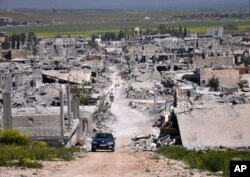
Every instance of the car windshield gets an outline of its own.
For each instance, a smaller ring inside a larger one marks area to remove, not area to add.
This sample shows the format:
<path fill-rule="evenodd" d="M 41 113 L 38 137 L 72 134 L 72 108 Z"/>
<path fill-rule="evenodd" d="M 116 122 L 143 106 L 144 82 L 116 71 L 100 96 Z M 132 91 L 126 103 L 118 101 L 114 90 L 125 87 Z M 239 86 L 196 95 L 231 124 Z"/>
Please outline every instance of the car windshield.
<path fill-rule="evenodd" d="M 100 139 L 112 139 L 112 135 L 110 134 L 97 134 L 95 138 Z"/>

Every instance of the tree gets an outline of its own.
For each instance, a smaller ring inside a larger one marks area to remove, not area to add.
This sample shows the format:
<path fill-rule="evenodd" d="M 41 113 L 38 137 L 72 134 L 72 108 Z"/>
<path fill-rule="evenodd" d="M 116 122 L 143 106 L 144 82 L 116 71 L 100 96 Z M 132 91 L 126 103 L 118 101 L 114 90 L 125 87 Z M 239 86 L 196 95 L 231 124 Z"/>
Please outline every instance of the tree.
<path fill-rule="evenodd" d="M 188 34 L 187 29 L 186 27 L 184 28 L 183 37 L 187 37 Z"/>
<path fill-rule="evenodd" d="M 165 33 L 167 28 L 165 24 L 160 24 L 158 27 L 159 33 L 164 34 Z"/>
<path fill-rule="evenodd" d="M 91 41 L 90 40 L 88 44 L 91 48 L 98 49 L 98 45 L 96 41 L 94 40 L 98 37 L 96 35 L 92 34 Z"/>
<path fill-rule="evenodd" d="M 176 27 L 172 26 L 171 34 L 172 36 L 176 36 L 176 33 L 175 28 Z"/>
<path fill-rule="evenodd" d="M 243 57 L 242 62 L 245 66 L 249 66 L 250 64 L 250 56 L 246 56 L 248 57 Z"/>
<path fill-rule="evenodd" d="M 30 32 L 28 35 L 27 40 L 28 49 L 32 49 L 33 47 L 37 45 L 38 41 L 36 35 L 35 36 L 34 32 Z"/>
<path fill-rule="evenodd" d="M 12 43 L 11 48 L 14 49 L 16 48 L 16 43 L 18 40 L 18 35 L 17 34 L 13 34 L 11 37 L 11 41 Z"/>
<path fill-rule="evenodd" d="M 122 40 L 120 39 L 125 38 L 125 34 L 121 29 L 118 35 L 118 40 Z"/>
<path fill-rule="evenodd" d="M 179 26 L 179 30 L 177 36 L 178 37 L 182 37 L 183 35 L 183 30 L 181 25 Z"/>
<path fill-rule="evenodd" d="M 27 38 L 25 33 L 22 33 L 18 36 L 20 37 L 20 41 L 23 45 L 25 42 L 26 38 Z"/>
<path fill-rule="evenodd" d="M 220 83 L 218 77 L 213 76 L 213 77 L 208 80 L 208 82 L 207 86 L 210 87 L 211 90 L 216 91 L 217 91 Z"/>
<path fill-rule="evenodd" d="M 19 35 L 17 39 L 17 44 L 16 48 L 19 49 L 20 49 L 20 40 Z"/>

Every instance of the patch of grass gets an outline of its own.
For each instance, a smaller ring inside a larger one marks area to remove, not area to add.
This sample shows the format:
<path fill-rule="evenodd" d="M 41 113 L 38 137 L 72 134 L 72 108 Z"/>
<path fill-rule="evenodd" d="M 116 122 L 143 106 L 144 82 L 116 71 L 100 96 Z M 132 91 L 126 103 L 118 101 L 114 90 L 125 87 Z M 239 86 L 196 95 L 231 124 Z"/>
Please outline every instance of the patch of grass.
<path fill-rule="evenodd" d="M 177 160 L 181 160 L 188 164 L 191 168 L 197 168 L 203 170 L 208 170 L 212 172 L 216 172 L 221 171 L 223 172 L 223 176 L 229 176 L 229 168 L 230 160 L 235 160 L 233 159 L 242 160 L 250 160 L 250 151 L 241 151 L 231 150 L 219 151 L 211 150 L 204 152 L 199 152 L 188 150 L 183 147 L 179 146 L 166 146 L 168 147 L 163 147 L 158 150 L 157 153 L 161 154 L 168 158 Z"/>
<path fill-rule="evenodd" d="M 74 148 L 67 149 L 63 147 L 50 147 L 52 146 L 41 147 L 33 144 L 20 146 L 18 145 L 12 145 L 0 144 L 0 166 L 21 166 L 35 168 L 41 167 L 41 165 L 39 161 L 47 160 L 60 159 L 68 161 L 73 159 L 73 156 L 74 152 L 80 151 L 78 149 Z"/>
<path fill-rule="evenodd" d="M 40 161 L 57 159 L 68 160 L 66 161 L 73 159 L 73 155 L 74 153 L 79 151 L 79 149 L 75 148 L 71 148 L 67 149 L 63 147 L 55 147 L 49 146 L 46 142 L 42 141 L 36 142 L 32 142 L 30 138 L 26 135 L 23 134 L 16 130 L 5 130 L 0 132 L 0 166 L 21 166 L 31 168 L 39 168 L 42 166 L 40 162 Z"/>
<path fill-rule="evenodd" d="M 31 143 L 31 138 L 28 136 L 24 134 L 17 130 L 10 129 L 6 129 L 8 130 L 0 131 L 0 143 L 11 144 L 23 145 L 27 145 Z"/>
<path fill-rule="evenodd" d="M 17 166 L 20 166 L 30 168 L 40 168 L 43 166 L 36 160 L 32 160 L 28 158 L 23 158 L 25 159 L 21 159 L 17 164 Z"/>

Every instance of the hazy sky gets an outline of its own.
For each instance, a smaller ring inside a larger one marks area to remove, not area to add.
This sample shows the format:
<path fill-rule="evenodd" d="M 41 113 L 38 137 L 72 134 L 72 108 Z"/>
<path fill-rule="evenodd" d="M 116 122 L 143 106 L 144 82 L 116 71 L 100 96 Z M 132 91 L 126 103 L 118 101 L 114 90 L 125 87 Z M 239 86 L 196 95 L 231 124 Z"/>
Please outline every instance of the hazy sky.
<path fill-rule="evenodd" d="M 248 0 L 0 0 L 0 9 L 7 8 L 27 8 L 46 9 L 51 7 L 61 9 L 85 9 L 89 8 L 108 9 L 139 9 L 137 8 L 144 9 L 158 9 L 179 8 L 183 8 L 181 9 L 190 8 L 195 8 L 199 7 L 204 8 L 209 8 L 214 7 L 221 8 L 226 7 L 224 8 L 231 7 L 248 7 Z"/>

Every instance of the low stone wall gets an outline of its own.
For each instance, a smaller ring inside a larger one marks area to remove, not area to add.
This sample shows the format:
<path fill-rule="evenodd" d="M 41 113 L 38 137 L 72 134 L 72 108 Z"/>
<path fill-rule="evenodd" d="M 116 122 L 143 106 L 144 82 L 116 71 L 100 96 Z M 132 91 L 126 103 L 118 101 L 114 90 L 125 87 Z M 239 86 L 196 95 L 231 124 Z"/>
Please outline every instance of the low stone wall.
<path fill-rule="evenodd" d="M 17 129 L 31 136 L 32 137 L 57 137 L 61 136 L 61 132 L 60 117 L 59 115 L 37 115 L 23 116 L 16 115 L 12 116 L 12 125 L 14 129 Z"/>

